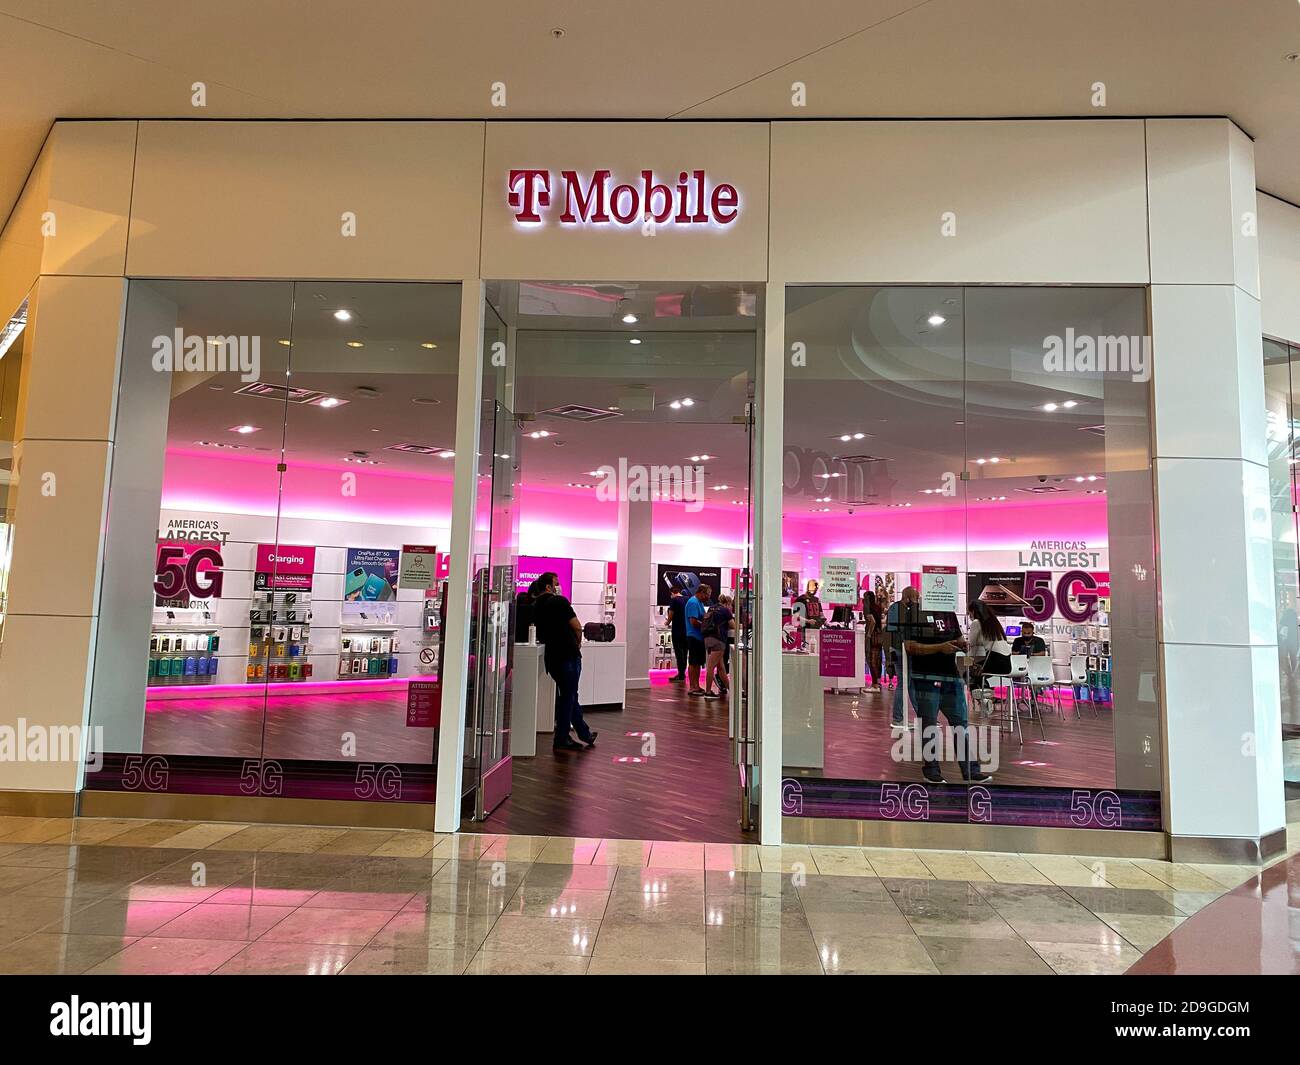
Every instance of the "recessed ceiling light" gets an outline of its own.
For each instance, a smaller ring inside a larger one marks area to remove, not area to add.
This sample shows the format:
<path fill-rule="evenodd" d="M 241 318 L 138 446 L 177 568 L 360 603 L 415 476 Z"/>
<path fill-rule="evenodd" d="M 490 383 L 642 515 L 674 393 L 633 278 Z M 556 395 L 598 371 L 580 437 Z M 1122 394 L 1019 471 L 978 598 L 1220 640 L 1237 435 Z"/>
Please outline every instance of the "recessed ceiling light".
<path fill-rule="evenodd" d="M 1066 409 L 1072 409 L 1078 405 L 1077 401 L 1070 400 L 1063 402 L 1062 406 Z"/>
<path fill-rule="evenodd" d="M 1042 408 L 1045 411 L 1049 412 L 1053 412 L 1058 409 L 1058 405 L 1054 402 L 1050 402 L 1043 405 Z"/>
<path fill-rule="evenodd" d="M 279 345 L 288 347 L 291 346 L 291 341 L 288 339 L 279 339 L 278 342 Z"/>
<path fill-rule="evenodd" d="M 938 313 L 934 313 L 927 318 L 927 322 L 932 326 L 941 326 L 947 321 L 946 317 Z"/>
<path fill-rule="evenodd" d="M 622 321 L 627 324 L 635 324 L 638 320 L 637 315 L 629 312 L 622 317 Z"/>
<path fill-rule="evenodd" d="M 552 433 L 546 430 L 537 430 L 528 434 L 529 437 L 533 439 L 541 439 L 551 437 Z"/>
<path fill-rule="evenodd" d="M 629 343 L 633 345 L 641 345 L 641 339 L 634 337 L 629 339 Z"/>
<path fill-rule="evenodd" d="M 231 427 L 229 431 L 244 435 L 251 434 L 260 431 L 260 427 L 248 424 L 243 424 Z"/>
<path fill-rule="evenodd" d="M 689 397 L 684 397 L 681 401 L 682 407 L 690 407 L 694 405 L 694 400 Z"/>
<path fill-rule="evenodd" d="M 671 409 L 678 410 L 682 408 L 682 405 L 681 401 L 673 400 L 669 405 Z"/>
<path fill-rule="evenodd" d="M 330 409 L 337 407 L 345 403 L 346 401 L 334 396 L 325 396 L 318 401 L 317 405 L 323 408 Z"/>
<path fill-rule="evenodd" d="M 338 309 L 332 313 L 336 320 L 343 321 L 347 321 L 351 320 L 352 316 L 351 312 L 345 309 Z"/>
<path fill-rule="evenodd" d="M 346 345 L 352 348 L 362 348 L 364 345 L 362 341 L 346 341 Z"/>
<path fill-rule="evenodd" d="M 844 434 L 839 437 L 840 442 L 849 442 L 852 438 L 850 434 Z"/>
<path fill-rule="evenodd" d="M 421 345 L 422 348 L 427 349 L 437 349 L 437 344 L 433 342 L 423 342 Z"/>
<path fill-rule="evenodd" d="M 438 457 L 444 459 L 450 459 L 455 457 L 455 450 L 446 450 L 438 453 Z"/>

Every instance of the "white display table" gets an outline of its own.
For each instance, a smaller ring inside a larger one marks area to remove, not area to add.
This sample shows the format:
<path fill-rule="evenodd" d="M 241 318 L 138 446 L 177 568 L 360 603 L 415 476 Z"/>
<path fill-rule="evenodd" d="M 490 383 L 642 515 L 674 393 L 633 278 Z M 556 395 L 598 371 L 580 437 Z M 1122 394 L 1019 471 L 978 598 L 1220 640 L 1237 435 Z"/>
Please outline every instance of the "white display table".
<path fill-rule="evenodd" d="M 819 658 L 817 654 L 782 653 L 782 762 L 787 767 L 824 768 L 824 682 L 819 673 Z"/>
<path fill-rule="evenodd" d="M 514 650 L 512 701 L 511 752 L 513 756 L 532 756 L 536 754 L 536 734 L 554 732 L 555 684 L 545 671 L 542 644 L 515 643 Z M 583 666 L 579 686 L 579 702 L 584 712 L 591 710 L 622 710 L 626 685 L 626 643 L 583 642 L 582 647 Z"/>

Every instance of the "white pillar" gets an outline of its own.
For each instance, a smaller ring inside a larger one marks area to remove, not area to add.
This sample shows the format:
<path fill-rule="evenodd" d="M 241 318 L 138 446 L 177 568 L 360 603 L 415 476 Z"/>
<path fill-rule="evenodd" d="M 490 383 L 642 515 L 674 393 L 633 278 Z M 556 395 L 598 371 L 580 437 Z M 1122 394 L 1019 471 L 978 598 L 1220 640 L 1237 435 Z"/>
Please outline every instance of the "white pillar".
<path fill-rule="evenodd" d="M 1148 120 L 1147 139 L 1154 389 L 1154 447 L 1161 616 L 1160 637 L 1166 757 L 1164 802 L 1171 853 L 1176 860 L 1254 861 L 1285 848 L 1276 622 L 1272 569 L 1269 478 L 1267 463 L 1257 245 L 1252 224 L 1255 207 L 1253 152 L 1249 139 L 1229 120 Z"/>
<path fill-rule="evenodd" d="M 456 832 L 461 822 L 469 649 L 470 641 L 470 587 L 478 474 L 483 368 L 484 287 L 480 279 L 462 281 L 461 296 L 453 497 L 444 654 L 440 667 L 441 687 L 441 711 L 437 757 L 435 831 Z"/>
<path fill-rule="evenodd" d="M 756 478 L 753 487 L 756 592 L 755 649 L 752 658 L 758 679 L 759 766 L 760 770 L 760 842 L 767 846 L 781 843 L 782 717 L 781 598 L 782 547 L 785 290 L 784 282 L 769 279 L 766 287 L 762 355 L 756 390 Z"/>
<path fill-rule="evenodd" d="M 617 589 L 615 611 L 616 639 L 626 642 L 626 689 L 649 688 L 651 577 L 653 526 L 652 522 L 653 504 L 648 500 L 631 502 L 623 498 L 619 503 L 617 553 Z"/>

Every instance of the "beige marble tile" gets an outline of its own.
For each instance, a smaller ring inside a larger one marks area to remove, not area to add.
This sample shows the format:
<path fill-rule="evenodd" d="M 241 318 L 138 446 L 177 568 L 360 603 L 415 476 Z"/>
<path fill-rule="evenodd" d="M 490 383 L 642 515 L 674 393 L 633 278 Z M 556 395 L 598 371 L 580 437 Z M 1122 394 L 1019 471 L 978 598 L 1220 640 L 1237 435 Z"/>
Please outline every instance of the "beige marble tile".
<path fill-rule="evenodd" d="M 611 956 L 596 957 L 592 956 L 586 972 L 587 976 L 608 975 L 627 975 L 662 976 L 691 975 L 701 976 L 706 974 L 706 967 L 704 961 L 675 961 L 663 959 L 647 959 Z"/>
<path fill-rule="evenodd" d="M 933 974 L 939 971 L 916 935 L 852 935 L 831 931 L 813 935 L 815 947 L 826 974 Z"/>
<path fill-rule="evenodd" d="M 917 879 L 937 879 L 917 853 L 909 850 L 899 850 L 894 852 L 873 850 L 868 853 L 868 860 L 874 875 L 880 877 L 887 877 Z"/>
<path fill-rule="evenodd" d="M 0 975 L 79 975 L 136 941 L 134 937 L 48 933 L 37 933 L 26 937 L 0 951 Z"/>
<path fill-rule="evenodd" d="M 340 836 L 321 847 L 316 853 L 326 854 L 370 855 L 396 835 L 394 831 L 365 829 L 348 829 Z"/>
<path fill-rule="evenodd" d="M 1186 918 L 1178 916 L 1115 914 L 1103 914 L 1100 918 L 1129 943 L 1142 952 L 1148 951 L 1164 938 Z"/>
<path fill-rule="evenodd" d="M 652 867 L 666 869 L 705 870 L 705 845 L 701 843 L 667 842 L 656 842 L 652 844 L 651 852 L 647 865 Z"/>
<path fill-rule="evenodd" d="M 198 975 L 211 973 L 246 947 L 246 941 L 192 940 L 178 939 L 142 938 L 128 945 L 122 950 L 88 970 L 89 974 L 126 975 Z"/>
<path fill-rule="evenodd" d="M 582 975 L 588 973 L 591 959 L 586 956 L 564 956 L 522 955 L 481 950 L 471 961 L 464 971 L 466 975 L 540 975 L 547 976 L 570 975 Z"/>
<path fill-rule="evenodd" d="M 344 836 L 349 830 L 340 828 L 304 827 L 290 830 L 283 835 L 274 839 L 264 850 L 277 853 L 296 854 L 313 854 Z"/>
<path fill-rule="evenodd" d="M 514 862 L 533 862 L 549 842 L 549 837 L 535 836 L 507 836 L 503 835 L 495 838 L 489 847 L 484 849 L 479 856 L 481 860 L 494 860 Z"/>
<path fill-rule="evenodd" d="M 1064 887 L 1098 887 L 1105 886 L 1105 881 L 1099 872 L 1070 856 L 1060 855 L 1022 854 L 1019 857 L 1044 876 L 1052 883 Z"/>
<path fill-rule="evenodd" d="M 447 949 L 414 947 L 366 946 L 355 955 L 344 967 L 339 975 L 457 975 L 463 972 L 471 956 L 467 951 L 455 948 Z"/>
<path fill-rule="evenodd" d="M 405 857 L 417 858 L 430 856 L 437 843 L 445 836 L 422 832 L 401 832 L 383 843 L 371 853 L 378 856 Z"/>
<path fill-rule="evenodd" d="M 816 875 L 816 864 L 810 847 L 798 845 L 785 845 L 779 846 L 758 846 L 760 868 L 762 872 L 790 873 L 801 872 L 807 875 Z"/>
<path fill-rule="evenodd" d="M 1142 953 L 1126 942 L 1100 944 L 1080 943 L 1057 943 L 1033 941 L 1029 944 L 1058 975 L 1117 975 L 1123 973 L 1141 958 Z"/>
<path fill-rule="evenodd" d="M 920 850 L 915 852 L 916 856 L 929 871 L 935 879 L 947 881 L 988 881 L 992 878 L 968 853 L 955 851 L 936 851 Z"/>
<path fill-rule="evenodd" d="M 214 851 L 259 851 L 265 848 L 293 830 L 287 826 L 251 825 L 236 832 L 212 842 L 204 849 Z"/>
<path fill-rule="evenodd" d="M 972 851 L 971 855 L 980 867 L 997 883 L 1012 884 L 1031 884 L 1048 885 L 1052 883 L 1050 879 L 1017 854 L 997 854 Z"/>
<path fill-rule="evenodd" d="M 561 956 L 589 956 L 593 951 L 599 930 L 603 927 L 603 921 L 572 920 L 568 919 L 503 915 L 497 920 L 480 949 L 489 953 L 497 952 L 515 954 Z"/>
<path fill-rule="evenodd" d="M 138 820 L 116 819 L 78 818 L 74 820 L 71 841 L 78 844 L 92 845 L 111 838 L 116 835 L 139 826 L 142 822 Z"/>
<path fill-rule="evenodd" d="M 834 876 L 838 875 L 857 876 L 871 876 L 872 871 L 865 854 L 861 848 L 843 847 L 810 847 L 816 872 L 821 875 Z"/>
<path fill-rule="evenodd" d="M 1103 879 L 1106 886 L 1133 889 L 1158 890 L 1166 888 L 1166 884 L 1131 862 L 1123 859 L 1098 857 L 1091 859 L 1078 859 L 1094 869 Z"/>
<path fill-rule="evenodd" d="M 761 871 L 761 866 L 758 846 L 750 844 L 718 844 L 710 843 L 705 845 L 705 869 L 715 871 Z"/>
<path fill-rule="evenodd" d="M 705 962 L 705 924 L 695 925 L 677 923 L 652 925 L 647 923 L 603 920 L 597 937 L 593 954 L 597 958 L 635 959 L 641 962 L 652 960 L 665 960 L 678 962 L 701 963 Z"/>
<path fill-rule="evenodd" d="M 249 944 L 245 949 L 215 970 L 215 975 L 336 975 L 361 950 L 360 945 L 353 946 L 282 943 L 260 941 Z"/>
<path fill-rule="evenodd" d="M 430 853 L 431 858 L 439 859 L 475 860 L 501 837 L 494 835 L 486 835 L 456 833 L 439 840 Z"/>
<path fill-rule="evenodd" d="M 153 821 L 111 836 L 99 842 L 97 846 L 110 847 L 148 847 L 171 848 L 177 845 L 172 841 L 189 827 L 186 823 L 170 821 Z"/>
<path fill-rule="evenodd" d="M 1188 865 L 1145 859 L 1135 859 L 1133 864 L 1175 890 L 1198 891 L 1222 890 L 1223 885 Z"/>
<path fill-rule="evenodd" d="M 535 861 L 540 863 L 564 865 L 590 865 L 603 841 L 598 838 L 585 838 L 553 837 L 548 840 L 546 846 L 535 856 Z"/>
<path fill-rule="evenodd" d="M 170 838 L 162 845 L 171 848 L 203 849 L 248 827 L 244 824 L 230 823 L 202 823 L 191 825 Z"/>
<path fill-rule="evenodd" d="M 1189 867 L 1229 890 L 1237 888 L 1260 873 L 1261 867 L 1250 865 L 1232 865 L 1192 863 Z"/>
<path fill-rule="evenodd" d="M 62 818 L 23 818 L 13 820 L 17 823 L 0 827 L 0 842 L 23 843 L 69 842 L 74 830 L 72 819 Z"/>
<path fill-rule="evenodd" d="M 649 841 L 604 839 L 593 857 L 592 864 L 599 865 L 639 866 L 643 867 L 648 865 L 653 844 Z"/>

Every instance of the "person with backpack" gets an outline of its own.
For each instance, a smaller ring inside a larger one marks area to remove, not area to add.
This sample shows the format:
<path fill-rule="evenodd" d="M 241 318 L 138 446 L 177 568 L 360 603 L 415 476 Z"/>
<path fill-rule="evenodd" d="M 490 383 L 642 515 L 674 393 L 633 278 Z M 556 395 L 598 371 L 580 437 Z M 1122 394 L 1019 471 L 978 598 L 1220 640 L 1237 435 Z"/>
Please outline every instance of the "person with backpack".
<path fill-rule="evenodd" d="M 707 657 L 704 677 L 705 699 L 725 698 L 729 693 L 730 682 L 725 663 L 726 651 L 731 639 L 734 628 L 734 614 L 731 608 L 732 599 L 723 593 L 709 610 L 703 622 L 702 629 Z M 717 690 L 713 691 L 713 684 L 716 680 Z"/>

